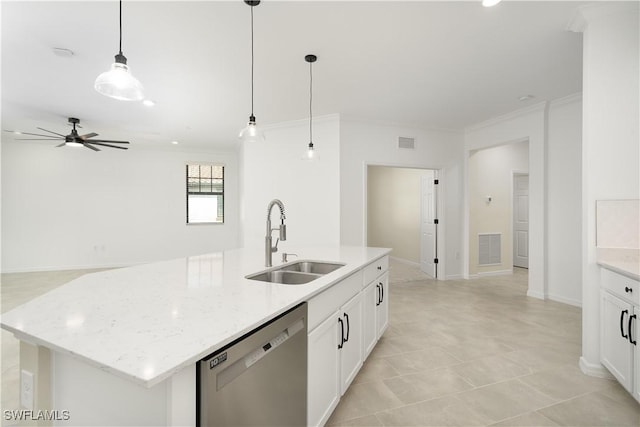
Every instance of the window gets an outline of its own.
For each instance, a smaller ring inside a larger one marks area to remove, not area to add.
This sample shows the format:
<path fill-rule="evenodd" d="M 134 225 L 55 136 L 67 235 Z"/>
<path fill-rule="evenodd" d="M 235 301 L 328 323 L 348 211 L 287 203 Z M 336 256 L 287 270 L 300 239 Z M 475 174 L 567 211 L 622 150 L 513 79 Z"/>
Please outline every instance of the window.
<path fill-rule="evenodd" d="M 210 223 L 224 223 L 224 166 L 207 164 L 187 164 L 186 169 L 187 209 L 187 224 Z"/>

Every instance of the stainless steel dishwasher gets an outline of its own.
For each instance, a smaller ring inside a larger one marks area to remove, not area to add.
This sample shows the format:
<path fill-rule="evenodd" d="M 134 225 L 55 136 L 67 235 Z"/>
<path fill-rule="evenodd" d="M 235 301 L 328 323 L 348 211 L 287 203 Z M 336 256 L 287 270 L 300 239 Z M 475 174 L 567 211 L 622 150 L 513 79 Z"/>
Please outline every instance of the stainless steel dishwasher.
<path fill-rule="evenodd" d="M 234 342 L 199 361 L 197 365 L 197 425 L 201 427 L 218 426 L 305 426 L 307 418 L 307 304 L 303 303 L 254 330 Z"/>

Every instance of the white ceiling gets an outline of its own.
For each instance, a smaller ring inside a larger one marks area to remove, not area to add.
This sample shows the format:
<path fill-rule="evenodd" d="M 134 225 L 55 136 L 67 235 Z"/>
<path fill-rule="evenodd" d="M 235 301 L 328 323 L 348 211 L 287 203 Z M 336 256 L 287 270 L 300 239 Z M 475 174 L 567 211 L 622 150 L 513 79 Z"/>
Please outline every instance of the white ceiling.
<path fill-rule="evenodd" d="M 324 1 L 266 1 L 255 8 L 255 113 L 259 125 L 308 118 L 309 67 L 303 57 L 310 52 L 319 56 L 314 66 L 314 116 L 337 113 L 356 118 L 401 123 L 418 127 L 461 128 L 536 103 L 582 91 L 582 35 L 565 29 L 581 2 L 533 1 L 505 1 L 493 8 L 483 8 L 479 2 Z M 132 144 L 162 146 L 175 139 L 188 147 L 232 147 L 250 112 L 250 8 L 241 0 L 228 1 L 124 1 L 123 6 L 123 50 L 133 74 L 144 84 L 146 96 L 158 103 L 155 107 L 113 100 L 96 93 L 92 86 L 97 75 L 109 68 L 118 49 L 118 2 L 75 1 L 71 2 L 2 2 L 2 128 L 35 132 L 37 126 L 67 134 L 66 118 L 72 116 L 80 118 L 86 132 L 96 132 L 106 139 L 129 139 Z M 51 53 L 54 47 L 71 49 L 76 55 L 64 59 Z M 523 103 L 517 99 L 528 93 L 536 97 Z M 14 137 L 3 131 L 3 139 Z"/>

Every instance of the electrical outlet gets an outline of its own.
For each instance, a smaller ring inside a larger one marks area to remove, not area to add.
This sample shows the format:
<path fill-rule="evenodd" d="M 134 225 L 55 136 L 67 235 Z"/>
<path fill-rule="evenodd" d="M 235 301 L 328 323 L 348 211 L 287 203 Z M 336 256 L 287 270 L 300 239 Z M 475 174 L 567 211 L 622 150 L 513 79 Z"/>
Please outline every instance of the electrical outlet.
<path fill-rule="evenodd" d="M 25 370 L 21 370 L 21 377 L 20 400 L 21 404 L 25 409 L 32 410 L 34 401 L 34 374 L 31 372 Z"/>

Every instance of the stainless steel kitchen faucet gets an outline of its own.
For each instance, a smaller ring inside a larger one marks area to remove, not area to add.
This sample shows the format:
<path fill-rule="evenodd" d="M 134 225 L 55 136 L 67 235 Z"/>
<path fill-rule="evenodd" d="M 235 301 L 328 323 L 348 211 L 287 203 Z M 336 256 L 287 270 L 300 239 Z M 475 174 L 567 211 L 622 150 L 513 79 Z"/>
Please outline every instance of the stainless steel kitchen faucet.
<path fill-rule="evenodd" d="M 269 204 L 267 210 L 266 235 L 265 238 L 265 267 L 272 267 L 272 254 L 278 250 L 277 246 L 279 241 L 286 241 L 285 209 L 283 203 L 278 199 L 274 199 Z M 279 205 L 281 225 L 277 228 L 271 228 L 271 212 L 274 205 Z M 272 230 L 279 230 L 279 238 L 277 238 L 275 245 L 272 246 Z"/>

